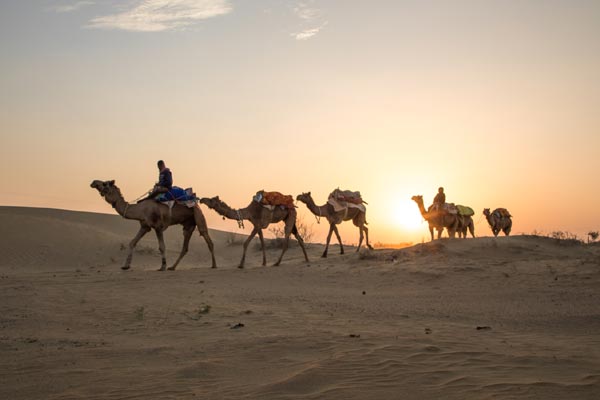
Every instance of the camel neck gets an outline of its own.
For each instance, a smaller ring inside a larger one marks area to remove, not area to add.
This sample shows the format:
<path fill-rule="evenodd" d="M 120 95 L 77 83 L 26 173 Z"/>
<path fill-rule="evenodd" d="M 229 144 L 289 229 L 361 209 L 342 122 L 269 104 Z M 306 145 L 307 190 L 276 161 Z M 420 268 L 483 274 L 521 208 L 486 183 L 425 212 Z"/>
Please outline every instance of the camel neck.
<path fill-rule="evenodd" d="M 306 204 L 309 210 L 315 215 L 320 217 L 325 216 L 326 216 L 327 212 L 327 206 L 326 204 L 322 206 L 317 206 L 312 197 L 309 197 L 307 202 Z"/>
<path fill-rule="evenodd" d="M 221 202 L 213 209 L 219 214 L 229 219 L 239 220 L 242 219 L 248 219 L 247 209 L 241 209 L 237 210 L 230 207 L 226 204 Z"/>
<path fill-rule="evenodd" d="M 132 217 L 132 213 L 134 207 L 132 206 L 121 197 L 119 197 L 115 203 L 111 204 L 118 214 L 127 219 L 136 219 Z"/>
<path fill-rule="evenodd" d="M 427 216 L 428 215 L 426 210 L 425 209 L 423 201 L 418 201 L 417 204 L 419 208 L 420 212 L 425 219 Z"/>

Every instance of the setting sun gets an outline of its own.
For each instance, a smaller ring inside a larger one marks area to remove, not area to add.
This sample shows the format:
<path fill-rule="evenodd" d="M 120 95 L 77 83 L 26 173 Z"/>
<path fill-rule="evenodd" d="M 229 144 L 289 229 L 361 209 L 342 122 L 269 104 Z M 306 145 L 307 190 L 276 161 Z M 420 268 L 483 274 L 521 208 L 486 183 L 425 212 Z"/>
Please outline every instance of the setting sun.
<path fill-rule="evenodd" d="M 402 200 L 395 204 L 395 208 L 394 215 L 396 223 L 400 225 L 407 230 L 415 230 L 421 227 L 422 221 L 423 220 L 417 206 L 413 201 L 409 200 Z"/>

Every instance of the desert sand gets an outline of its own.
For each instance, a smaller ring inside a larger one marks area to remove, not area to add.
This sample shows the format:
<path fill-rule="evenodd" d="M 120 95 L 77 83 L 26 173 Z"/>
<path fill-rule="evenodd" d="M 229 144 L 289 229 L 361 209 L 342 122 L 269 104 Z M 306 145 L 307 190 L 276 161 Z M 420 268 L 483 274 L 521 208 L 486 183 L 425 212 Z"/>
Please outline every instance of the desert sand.
<path fill-rule="evenodd" d="M 130 271 L 120 271 L 126 254 L 124 247 L 137 231 L 137 223 L 111 215 L 45 209 L 0 207 L 0 399 L 493 399 L 600 399 L 600 247 L 530 236 L 444 240 L 421 244 L 400 250 L 384 249 L 338 254 L 338 246 L 331 246 L 328 259 L 319 258 L 324 246 L 308 244 L 309 265 L 296 245 L 289 249 L 280 267 L 261 266 L 261 255 L 252 242 L 244 270 L 236 268 L 242 253 L 240 240 L 230 244 L 230 233 L 210 231 L 215 243 L 218 269 L 210 269 L 210 255 L 203 240 L 195 233 L 189 252 L 176 271 L 156 272 L 161 264 L 155 237 L 151 233 L 139 244 Z M 168 262 L 173 262 L 181 244 L 181 227 L 171 227 L 166 234 Z M 267 254 L 269 263 L 275 262 L 280 250 L 270 249 Z"/>

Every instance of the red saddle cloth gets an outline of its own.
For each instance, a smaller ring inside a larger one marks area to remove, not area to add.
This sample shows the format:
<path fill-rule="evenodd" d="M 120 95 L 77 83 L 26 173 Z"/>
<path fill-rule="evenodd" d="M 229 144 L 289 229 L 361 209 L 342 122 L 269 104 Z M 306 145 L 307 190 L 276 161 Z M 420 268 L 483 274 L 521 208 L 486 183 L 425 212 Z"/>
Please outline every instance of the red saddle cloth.
<path fill-rule="evenodd" d="M 294 208 L 294 201 L 292 195 L 285 195 L 279 192 L 272 191 L 274 192 L 263 192 L 261 203 L 266 205 L 277 206 L 283 206 L 287 208 Z"/>

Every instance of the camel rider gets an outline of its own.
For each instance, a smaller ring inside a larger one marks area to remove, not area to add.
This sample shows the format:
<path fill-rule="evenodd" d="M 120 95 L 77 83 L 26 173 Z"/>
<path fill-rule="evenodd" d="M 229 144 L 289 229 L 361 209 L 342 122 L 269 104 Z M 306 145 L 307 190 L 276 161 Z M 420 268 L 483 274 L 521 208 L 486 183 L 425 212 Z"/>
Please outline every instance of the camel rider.
<path fill-rule="evenodd" d="M 156 163 L 159 170 L 159 178 L 158 183 L 156 183 L 152 191 L 147 198 L 153 198 L 162 193 L 166 193 L 171 190 L 173 185 L 173 181 L 172 174 L 169 168 L 167 168 L 163 160 L 160 160 Z"/>
<path fill-rule="evenodd" d="M 439 187 L 438 192 L 435 197 L 433 201 L 433 208 L 437 210 L 443 210 L 446 202 L 446 198 L 443 187 Z"/>

